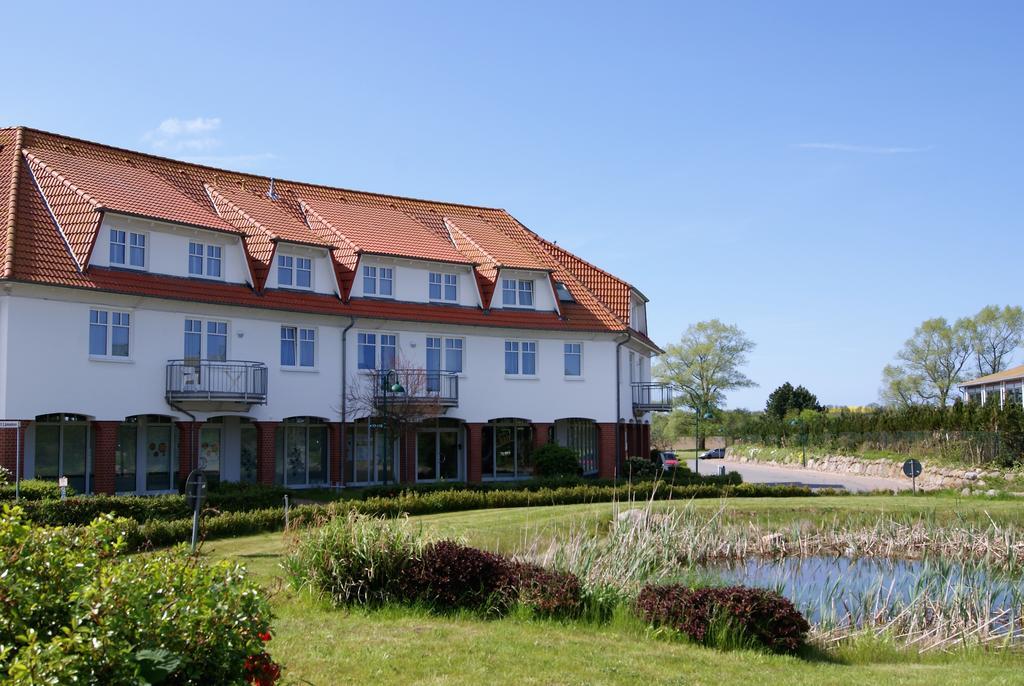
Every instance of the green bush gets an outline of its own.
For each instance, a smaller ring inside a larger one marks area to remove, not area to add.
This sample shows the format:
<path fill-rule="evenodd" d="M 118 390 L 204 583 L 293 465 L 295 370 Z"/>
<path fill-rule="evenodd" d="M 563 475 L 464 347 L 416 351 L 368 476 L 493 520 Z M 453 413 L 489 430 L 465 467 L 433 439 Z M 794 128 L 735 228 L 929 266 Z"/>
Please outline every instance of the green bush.
<path fill-rule="evenodd" d="M 534 465 L 534 474 L 540 477 L 568 477 L 579 476 L 582 472 L 579 454 L 572 449 L 552 443 L 548 443 L 533 450 L 532 457 Z"/>
<path fill-rule="evenodd" d="M 243 568 L 226 562 L 209 565 L 188 556 L 182 548 L 137 558 L 122 555 L 135 533 L 135 523 L 106 516 L 84 527 L 55 529 L 29 526 L 19 509 L 6 506 L 0 520 L 0 554 L 5 572 L 0 578 L 0 670 L 9 684 L 76 683 L 129 684 L 158 683 L 193 684 L 239 684 L 245 679 L 247 665 L 265 658 L 264 642 L 269 639 L 269 608 L 257 585 L 247 579 Z"/>
<path fill-rule="evenodd" d="M 625 459 L 624 472 L 624 476 L 632 481 L 652 480 L 660 475 L 662 471 L 661 466 L 655 463 L 650 460 L 638 457 L 630 457 Z"/>
<path fill-rule="evenodd" d="M 23 480 L 17 488 L 22 501 L 30 501 L 50 499 L 56 500 L 60 498 L 60 489 L 56 481 L 36 480 Z M 14 483 L 6 483 L 0 486 L 0 501 L 15 501 L 16 487 Z M 75 494 L 74 490 L 69 487 L 67 493 L 70 497 Z"/>

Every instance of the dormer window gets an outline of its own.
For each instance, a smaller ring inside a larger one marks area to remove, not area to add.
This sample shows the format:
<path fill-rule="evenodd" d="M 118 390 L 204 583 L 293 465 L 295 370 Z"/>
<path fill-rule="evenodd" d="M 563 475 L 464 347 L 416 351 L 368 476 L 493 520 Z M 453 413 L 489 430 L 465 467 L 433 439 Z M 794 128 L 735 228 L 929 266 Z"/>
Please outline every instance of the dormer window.
<path fill-rule="evenodd" d="M 393 297 L 393 269 L 385 267 L 363 266 L 363 295 L 375 296 Z"/>
<path fill-rule="evenodd" d="M 222 278 L 222 246 L 208 245 L 194 241 L 189 243 L 189 258 L 188 267 L 190 276 L 204 276 L 212 278 Z"/>
<path fill-rule="evenodd" d="M 576 301 L 564 282 L 559 281 L 555 283 L 557 298 L 561 302 L 571 303 Z"/>
<path fill-rule="evenodd" d="M 110 264 L 139 269 L 145 269 L 146 235 L 142 233 L 128 232 L 111 228 L 110 235 Z"/>
<path fill-rule="evenodd" d="M 534 307 L 534 282 L 531 280 L 513 279 L 502 279 L 502 303 L 506 306 L 517 307 Z"/>
<path fill-rule="evenodd" d="M 429 272 L 429 299 L 432 301 L 457 302 L 457 284 L 458 278 L 456 274 L 435 272 Z"/>
<path fill-rule="evenodd" d="M 308 258 L 286 255 L 279 255 L 277 259 L 278 273 L 278 286 L 308 289 L 312 288 L 312 260 Z"/>

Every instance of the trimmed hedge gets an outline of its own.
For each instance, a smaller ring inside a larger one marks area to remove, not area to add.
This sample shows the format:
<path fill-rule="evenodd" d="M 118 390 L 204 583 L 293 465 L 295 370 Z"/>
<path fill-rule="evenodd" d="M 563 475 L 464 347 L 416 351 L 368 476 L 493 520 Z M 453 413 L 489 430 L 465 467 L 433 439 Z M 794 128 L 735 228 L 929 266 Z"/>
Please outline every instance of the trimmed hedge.
<path fill-rule="evenodd" d="M 731 587 L 691 589 L 681 585 L 649 585 L 642 589 L 635 604 L 639 616 L 655 627 L 664 626 L 680 632 L 694 640 L 709 645 L 715 645 L 726 637 L 738 638 L 740 643 L 750 640 L 774 652 L 789 653 L 797 651 L 804 643 L 810 627 L 806 620 L 788 599 L 772 591 L 739 586 Z"/>
<path fill-rule="evenodd" d="M 25 501 L 31 501 L 60 498 L 60 489 L 56 481 L 32 480 L 22 480 L 20 484 L 20 500 Z M 0 486 L 0 501 L 14 501 L 16 496 L 16 487 L 14 483 L 7 483 Z M 75 491 L 69 487 L 67 491 L 69 496 L 74 495 Z"/>

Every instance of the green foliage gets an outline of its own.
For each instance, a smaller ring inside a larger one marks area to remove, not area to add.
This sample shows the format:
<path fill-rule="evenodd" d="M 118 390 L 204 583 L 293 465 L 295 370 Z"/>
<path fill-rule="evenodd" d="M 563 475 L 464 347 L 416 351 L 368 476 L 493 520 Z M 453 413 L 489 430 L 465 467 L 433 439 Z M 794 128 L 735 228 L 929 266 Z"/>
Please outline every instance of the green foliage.
<path fill-rule="evenodd" d="M 727 391 L 757 385 L 739 369 L 747 363 L 747 356 L 756 346 L 739 327 L 714 319 L 690 325 L 677 344 L 668 344 L 656 370 L 656 377 L 683 391 L 683 403 L 689 408 L 705 412 L 722 405 Z"/>
<path fill-rule="evenodd" d="M 770 394 L 766 403 L 765 413 L 782 420 L 790 413 L 794 412 L 798 414 L 804 410 L 821 411 L 822 407 L 818 402 L 817 397 L 802 385 L 794 388 L 789 382 L 785 382 Z"/>
<path fill-rule="evenodd" d="M 662 470 L 660 464 L 657 464 L 649 459 L 638 457 L 630 457 L 625 459 L 624 471 L 624 475 L 632 481 L 652 480 L 660 475 Z"/>
<path fill-rule="evenodd" d="M 973 325 L 971 319 L 963 318 L 951 324 L 943 317 L 928 319 L 916 328 L 912 337 L 907 340 L 896 356 L 897 364 L 887 366 L 883 371 L 882 398 L 889 404 L 905 406 L 917 403 L 932 403 L 943 407 L 947 404 L 956 384 L 964 380 L 964 369 L 973 352 L 972 331 Z"/>
<path fill-rule="evenodd" d="M 552 443 L 548 443 L 532 451 L 532 458 L 534 465 L 534 473 L 540 477 L 570 477 L 579 476 L 582 472 L 578 453 L 572 449 Z"/>
<path fill-rule="evenodd" d="M 55 529 L 27 525 L 19 508 L 6 507 L 0 521 L 0 552 L 5 572 L 0 578 L 0 670 L 11 684 L 76 683 L 129 684 L 158 683 L 203 684 L 236 684 L 242 681 L 244 664 L 249 657 L 263 652 L 263 639 L 269 638 L 269 608 L 258 587 L 247 579 L 243 568 L 225 561 L 211 566 L 190 557 L 181 549 L 139 557 L 124 557 L 135 523 L 106 516 L 84 527 Z"/>
<path fill-rule="evenodd" d="M 403 594 L 402 582 L 412 564 L 417 560 L 429 540 L 422 530 L 412 527 L 406 519 L 390 519 L 363 516 L 349 511 L 345 516 L 326 521 L 309 531 L 295 542 L 283 564 L 287 577 L 294 588 L 307 590 L 327 598 L 335 605 L 362 604 L 377 605 L 400 600 Z"/>
<path fill-rule="evenodd" d="M 970 320 L 969 334 L 972 351 L 974 355 L 977 375 L 982 376 L 1003 371 L 1014 351 L 1024 343 L 1024 308 L 1017 306 L 1006 306 L 1001 309 L 993 304 L 983 308 Z"/>
<path fill-rule="evenodd" d="M 36 480 L 23 480 L 18 487 L 21 501 L 31 501 L 60 498 L 60 489 L 56 481 Z M 15 501 L 16 485 L 12 482 L 0 485 L 0 501 Z M 69 487 L 67 491 L 69 496 L 73 496 L 75 492 Z"/>

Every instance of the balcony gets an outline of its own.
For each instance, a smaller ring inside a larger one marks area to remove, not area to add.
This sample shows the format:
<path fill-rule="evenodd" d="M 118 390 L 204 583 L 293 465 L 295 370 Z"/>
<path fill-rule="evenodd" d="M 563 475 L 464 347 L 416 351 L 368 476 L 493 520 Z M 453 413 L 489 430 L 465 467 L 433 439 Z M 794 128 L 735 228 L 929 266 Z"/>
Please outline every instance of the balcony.
<path fill-rule="evenodd" d="M 373 389 L 375 404 L 382 406 L 384 402 L 391 404 L 400 404 L 424 406 L 436 405 L 440 415 L 448 408 L 458 406 L 459 392 L 458 375 L 454 373 L 416 369 L 401 369 L 388 371 L 380 370 L 373 373 Z M 403 391 L 395 393 L 391 389 L 396 382 L 401 385 Z"/>
<path fill-rule="evenodd" d="M 166 398 L 168 402 L 186 405 L 202 410 L 232 410 L 247 409 L 253 405 L 261 405 L 267 402 L 268 368 L 264 363 L 245 361 L 170 360 L 166 367 Z"/>
<path fill-rule="evenodd" d="M 634 413 L 638 415 L 650 412 L 668 412 L 672 410 L 673 389 L 668 383 L 634 382 L 632 386 L 632 401 Z"/>

